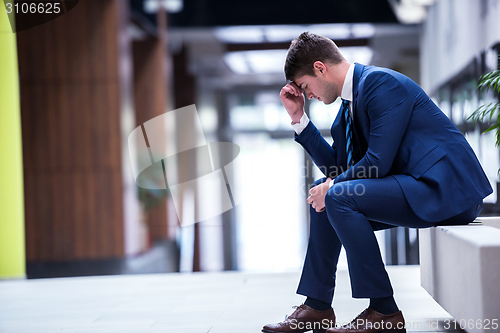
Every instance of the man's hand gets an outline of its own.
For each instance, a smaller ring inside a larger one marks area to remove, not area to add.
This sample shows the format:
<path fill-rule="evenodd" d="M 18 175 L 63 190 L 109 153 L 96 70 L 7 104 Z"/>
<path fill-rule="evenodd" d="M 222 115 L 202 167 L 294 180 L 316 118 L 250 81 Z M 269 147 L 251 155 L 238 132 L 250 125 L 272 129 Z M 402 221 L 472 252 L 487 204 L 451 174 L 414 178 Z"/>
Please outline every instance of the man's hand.
<path fill-rule="evenodd" d="M 329 186 L 331 179 L 327 178 L 325 182 L 318 185 L 310 189 L 309 192 L 310 196 L 307 198 L 307 202 L 312 205 L 312 206 L 316 211 L 317 212 L 321 212 L 325 210 L 325 197 L 328 190 L 330 186 Z"/>
<path fill-rule="evenodd" d="M 283 105 L 291 118 L 293 123 L 299 123 L 302 116 L 304 112 L 304 103 L 305 99 L 301 88 L 297 86 L 294 82 L 293 82 L 283 87 L 280 93 L 280 98 Z"/>

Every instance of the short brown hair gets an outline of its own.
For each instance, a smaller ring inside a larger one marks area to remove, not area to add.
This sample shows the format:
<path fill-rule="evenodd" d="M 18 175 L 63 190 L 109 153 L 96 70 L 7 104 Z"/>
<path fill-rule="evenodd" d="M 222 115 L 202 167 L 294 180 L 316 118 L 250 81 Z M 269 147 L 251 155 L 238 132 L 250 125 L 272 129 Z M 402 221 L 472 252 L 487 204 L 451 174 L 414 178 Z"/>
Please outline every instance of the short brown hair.
<path fill-rule="evenodd" d="M 316 76 L 314 72 L 313 64 L 317 61 L 330 64 L 337 64 L 345 61 L 337 46 L 331 39 L 318 35 L 307 32 L 303 32 L 300 36 L 292 41 L 287 54 L 284 70 L 286 79 L 291 81 L 305 75 Z"/>

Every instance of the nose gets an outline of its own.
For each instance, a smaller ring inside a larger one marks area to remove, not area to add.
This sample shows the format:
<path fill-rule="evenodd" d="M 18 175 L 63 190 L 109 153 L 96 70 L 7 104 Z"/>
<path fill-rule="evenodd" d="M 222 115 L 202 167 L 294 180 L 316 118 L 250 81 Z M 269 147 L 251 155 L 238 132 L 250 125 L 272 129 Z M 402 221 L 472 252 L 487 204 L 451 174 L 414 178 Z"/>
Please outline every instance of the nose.
<path fill-rule="evenodd" d="M 312 93 L 308 93 L 307 96 L 309 100 L 314 98 L 314 95 Z"/>

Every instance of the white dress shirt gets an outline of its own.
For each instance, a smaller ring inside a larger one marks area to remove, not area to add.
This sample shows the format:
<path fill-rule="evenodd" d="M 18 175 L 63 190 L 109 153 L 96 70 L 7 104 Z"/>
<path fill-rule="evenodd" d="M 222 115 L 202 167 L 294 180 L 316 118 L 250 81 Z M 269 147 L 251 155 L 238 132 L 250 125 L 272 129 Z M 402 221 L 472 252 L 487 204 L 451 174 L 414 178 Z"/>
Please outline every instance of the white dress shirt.
<path fill-rule="evenodd" d="M 351 108 L 349 108 L 351 119 L 353 119 L 353 110 L 352 106 L 353 100 L 353 83 L 354 67 L 354 63 L 350 65 L 350 66 L 347 72 L 343 85 L 341 93 L 341 99 L 348 100 Z M 303 131 L 310 121 L 308 116 L 304 113 L 299 122 L 300 123 L 291 124 L 293 128 L 298 135 Z M 330 183 L 330 187 L 334 184 L 333 179 Z"/>

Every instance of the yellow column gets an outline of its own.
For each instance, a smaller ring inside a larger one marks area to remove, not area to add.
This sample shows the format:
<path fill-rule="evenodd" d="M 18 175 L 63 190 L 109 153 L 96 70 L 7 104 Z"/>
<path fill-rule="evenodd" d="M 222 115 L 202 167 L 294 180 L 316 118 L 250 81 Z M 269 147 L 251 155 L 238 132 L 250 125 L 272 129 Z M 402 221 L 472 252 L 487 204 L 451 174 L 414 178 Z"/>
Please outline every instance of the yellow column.
<path fill-rule="evenodd" d="M 4 5 L 0 2 L 0 279 L 24 278 L 26 274 L 25 267 L 24 201 L 23 184 L 22 147 L 21 136 L 20 107 L 20 100 L 16 40 L 16 36 L 12 31 Z"/>

